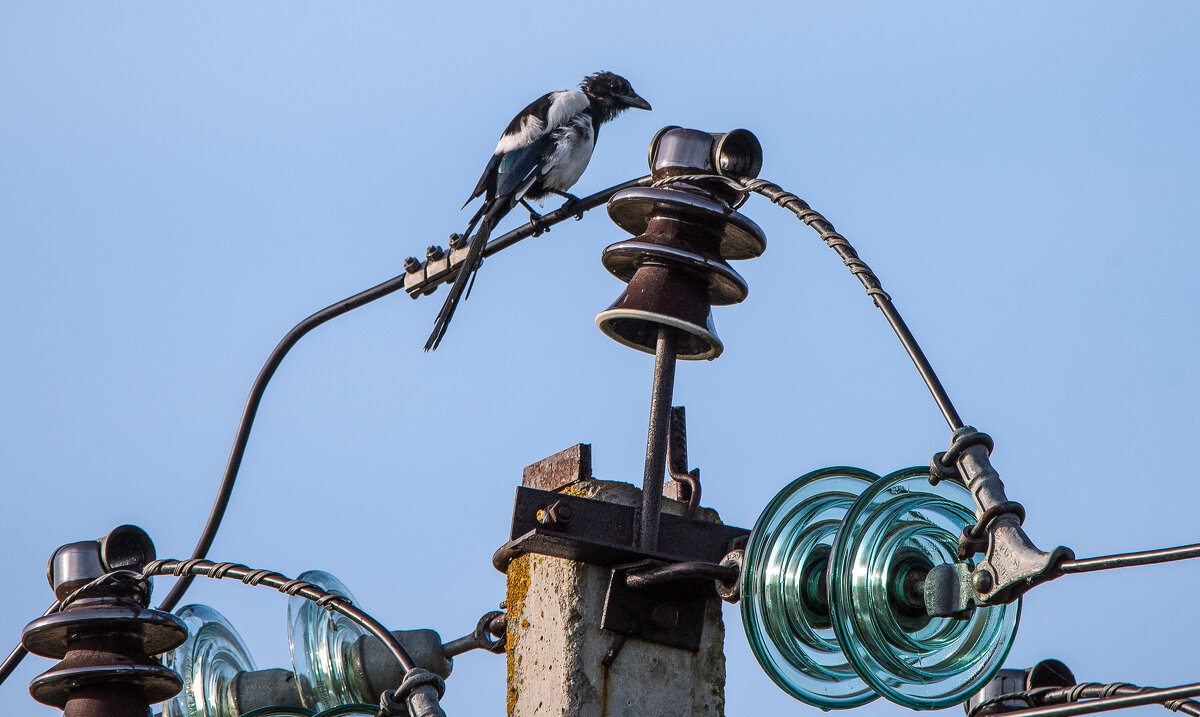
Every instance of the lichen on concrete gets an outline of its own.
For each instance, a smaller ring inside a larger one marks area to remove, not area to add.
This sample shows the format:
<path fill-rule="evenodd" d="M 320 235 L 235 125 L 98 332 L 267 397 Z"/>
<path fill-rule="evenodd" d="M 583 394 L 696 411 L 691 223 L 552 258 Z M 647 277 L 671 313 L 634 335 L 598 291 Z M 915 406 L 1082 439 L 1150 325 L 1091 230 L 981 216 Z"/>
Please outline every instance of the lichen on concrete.
<path fill-rule="evenodd" d="M 525 555 L 513 560 L 508 569 L 508 716 L 513 717 L 717 717 L 723 716 L 725 671 L 723 648 L 724 631 L 720 601 L 713 599 L 707 607 L 701 649 L 694 653 L 629 637 L 610 669 L 601 663 L 616 635 L 600 628 L 610 569 L 548 556 Z M 641 503 L 641 491 L 626 483 L 589 480 L 563 487 L 563 493 L 635 506 Z M 674 500 L 663 500 L 663 511 L 681 514 L 685 506 Z M 704 509 L 700 518 L 717 522 L 716 512 Z"/>

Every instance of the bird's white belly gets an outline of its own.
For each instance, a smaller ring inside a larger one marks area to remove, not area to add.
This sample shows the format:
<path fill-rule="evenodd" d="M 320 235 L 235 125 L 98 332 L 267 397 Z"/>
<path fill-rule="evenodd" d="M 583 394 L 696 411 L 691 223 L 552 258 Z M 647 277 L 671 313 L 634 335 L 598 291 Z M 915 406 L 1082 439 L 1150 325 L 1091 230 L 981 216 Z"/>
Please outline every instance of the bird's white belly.
<path fill-rule="evenodd" d="M 594 138 L 590 119 L 585 117 L 585 121 L 572 123 L 564 127 L 556 140 L 556 148 L 553 156 L 547 164 L 548 170 L 543 181 L 544 188 L 567 191 L 577 182 L 587 167 L 594 148 Z"/>

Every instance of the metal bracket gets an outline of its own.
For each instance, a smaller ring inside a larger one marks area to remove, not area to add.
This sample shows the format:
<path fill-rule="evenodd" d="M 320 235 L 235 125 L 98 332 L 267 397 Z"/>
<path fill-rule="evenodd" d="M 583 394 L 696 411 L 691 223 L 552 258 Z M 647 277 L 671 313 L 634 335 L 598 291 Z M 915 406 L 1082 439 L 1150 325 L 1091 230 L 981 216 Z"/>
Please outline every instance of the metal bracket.
<path fill-rule="evenodd" d="M 579 561 L 613 569 L 605 599 L 601 627 L 619 634 L 692 651 L 699 649 L 708 601 L 718 598 L 716 573 L 726 581 L 737 565 L 719 566 L 733 545 L 746 541 L 749 530 L 666 513 L 660 515 L 659 539 L 654 550 L 637 546 L 635 528 L 639 524 L 640 508 L 522 486 L 517 489 L 510 541 L 493 557 L 497 568 L 520 553 L 533 553 Z M 692 564 L 686 574 L 654 581 L 630 581 L 628 576 L 655 568 L 679 566 L 684 562 Z"/>
<path fill-rule="evenodd" d="M 734 541 L 749 535 L 747 529 L 664 513 L 661 517 L 659 545 L 654 550 L 636 547 L 634 529 L 637 524 L 638 508 L 522 486 L 517 489 L 510 542 L 504 548 L 511 553 L 537 553 L 609 567 L 650 559 L 668 563 L 699 561 L 718 563 L 723 559 Z"/>
<path fill-rule="evenodd" d="M 695 652 L 699 649 L 707 604 L 715 596 L 712 579 L 698 578 L 660 583 L 636 588 L 628 586 L 627 578 L 630 573 L 666 564 L 661 561 L 647 560 L 613 568 L 604 605 L 601 627 L 617 633 Z"/>

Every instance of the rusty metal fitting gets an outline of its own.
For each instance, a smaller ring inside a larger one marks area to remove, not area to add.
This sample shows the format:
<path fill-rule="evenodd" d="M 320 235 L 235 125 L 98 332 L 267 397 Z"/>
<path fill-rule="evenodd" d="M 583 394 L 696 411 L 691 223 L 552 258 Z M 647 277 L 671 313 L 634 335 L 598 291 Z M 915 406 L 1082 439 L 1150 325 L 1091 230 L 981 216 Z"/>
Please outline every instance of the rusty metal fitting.
<path fill-rule="evenodd" d="M 728 553 L 719 564 L 724 567 L 733 568 L 737 571 L 736 577 L 731 581 L 715 580 L 716 592 L 721 599 L 730 603 L 736 603 L 740 600 L 741 592 L 741 576 L 743 569 L 745 554 L 744 549 L 735 549 Z"/>

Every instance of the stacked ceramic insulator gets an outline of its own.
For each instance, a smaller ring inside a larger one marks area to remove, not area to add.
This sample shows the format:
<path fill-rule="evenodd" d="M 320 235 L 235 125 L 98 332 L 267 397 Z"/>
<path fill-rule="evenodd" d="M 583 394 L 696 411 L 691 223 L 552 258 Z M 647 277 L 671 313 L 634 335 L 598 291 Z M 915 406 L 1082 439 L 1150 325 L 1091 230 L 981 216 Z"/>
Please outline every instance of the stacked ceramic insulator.
<path fill-rule="evenodd" d="M 179 646 L 187 637 L 186 627 L 175 615 L 149 608 L 149 585 L 134 578 L 93 582 L 110 571 L 136 569 L 154 558 L 153 545 L 144 532 L 134 526 L 121 526 L 101 540 L 72 543 L 61 547 L 52 558 L 48 575 L 58 600 L 70 600 L 62 610 L 31 622 L 23 631 L 22 643 L 30 652 L 62 661 L 32 681 L 30 692 L 37 701 L 64 709 L 64 717 L 146 717 L 150 705 L 172 697 L 182 689 L 181 677 L 153 657 Z"/>
<path fill-rule="evenodd" d="M 746 130 L 715 134 L 669 126 L 657 134 L 650 149 L 650 165 L 656 186 L 627 188 L 614 195 L 607 204 L 613 222 L 636 237 L 607 246 L 602 255 L 603 266 L 629 286 L 619 299 L 595 319 L 599 328 L 619 343 L 653 354 L 661 325 L 677 329 L 676 359 L 715 359 L 724 350 L 712 320 L 711 306 L 738 304 L 748 296 L 748 284 L 727 262 L 759 257 L 767 245 L 762 229 L 735 209 L 743 195 L 735 187 L 736 179 L 756 177 L 761 165 L 761 148 L 755 136 Z"/>

